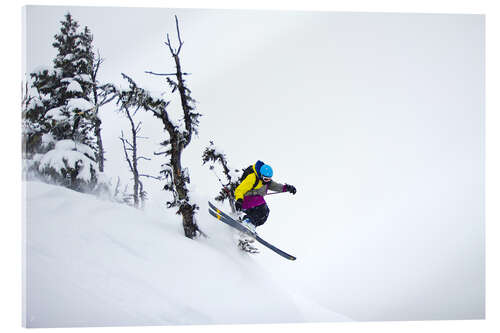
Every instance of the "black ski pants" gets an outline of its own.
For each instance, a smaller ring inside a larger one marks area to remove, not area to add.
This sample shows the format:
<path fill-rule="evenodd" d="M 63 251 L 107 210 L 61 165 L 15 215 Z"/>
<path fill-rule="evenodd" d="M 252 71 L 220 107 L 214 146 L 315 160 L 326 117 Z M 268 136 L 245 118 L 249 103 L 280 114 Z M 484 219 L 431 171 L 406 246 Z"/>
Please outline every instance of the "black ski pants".
<path fill-rule="evenodd" d="M 244 218 L 248 217 L 255 226 L 259 226 L 264 224 L 266 221 L 269 215 L 270 210 L 269 209 L 266 203 L 262 205 L 258 206 L 245 210 L 246 214 Z"/>

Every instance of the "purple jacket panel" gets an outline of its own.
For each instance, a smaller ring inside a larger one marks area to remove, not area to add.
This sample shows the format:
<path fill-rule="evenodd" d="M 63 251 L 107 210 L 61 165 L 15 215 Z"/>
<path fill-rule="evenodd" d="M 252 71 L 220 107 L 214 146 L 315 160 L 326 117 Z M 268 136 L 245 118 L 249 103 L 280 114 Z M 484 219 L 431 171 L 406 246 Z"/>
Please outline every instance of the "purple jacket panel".
<path fill-rule="evenodd" d="M 243 201 L 242 208 L 243 209 L 245 210 L 253 208 L 267 203 L 266 202 L 263 196 L 257 195 L 253 195 L 251 196 L 245 196 Z"/>

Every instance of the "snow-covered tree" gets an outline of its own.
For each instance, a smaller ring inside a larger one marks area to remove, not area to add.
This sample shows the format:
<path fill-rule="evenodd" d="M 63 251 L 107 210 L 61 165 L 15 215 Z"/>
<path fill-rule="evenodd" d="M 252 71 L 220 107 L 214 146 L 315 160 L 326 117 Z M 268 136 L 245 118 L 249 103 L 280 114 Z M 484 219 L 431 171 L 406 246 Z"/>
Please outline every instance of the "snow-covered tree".
<path fill-rule="evenodd" d="M 86 145 L 70 140 L 51 141 L 48 133 L 44 136 L 45 144 L 53 144 L 53 148 L 44 154 L 36 154 L 33 160 L 33 164 L 39 173 L 39 177 L 42 177 L 46 182 L 53 183 L 82 192 L 96 192 L 102 187 L 107 187 L 107 182 L 98 171 L 98 166 L 92 156 L 94 152 Z"/>
<path fill-rule="evenodd" d="M 202 156 L 203 165 L 209 163 L 210 170 L 212 170 L 222 186 L 218 196 L 214 199 L 223 202 L 227 199 L 229 200 L 231 207 L 234 213 L 234 199 L 233 195 L 234 191 L 239 184 L 242 173 L 242 170 L 230 168 L 226 155 L 218 148 L 216 146 L 212 140 L 210 143 L 205 149 Z M 224 179 L 221 179 L 221 173 L 216 173 L 216 164 L 220 165 L 221 171 Z"/>
<path fill-rule="evenodd" d="M 81 181 L 87 183 L 86 189 L 94 187 L 100 178 L 97 173 L 103 171 L 99 158 L 102 141 L 99 148 L 100 124 L 97 115 L 98 107 L 111 99 L 109 85 L 99 86 L 96 78 L 101 59 L 96 57 L 92 49 L 92 36 L 87 26 L 81 31 L 77 22 L 67 13 L 59 31 L 54 37 L 53 47 L 58 51 L 51 67 L 41 67 L 30 73 L 29 101 L 23 110 L 23 118 L 24 130 L 23 135 L 25 156 L 29 159 L 28 166 L 31 172 L 38 172 L 55 182 L 71 188 L 82 190 Z M 43 155 L 47 154 L 57 148 L 57 153 L 52 152 L 50 158 L 51 169 L 46 163 L 42 166 Z M 75 171 L 82 169 L 82 163 L 85 170 L 91 170 L 91 177 Z M 76 152 L 80 153 L 79 158 L 75 158 Z M 54 161 L 57 156 L 61 161 Z M 59 141 L 65 143 L 58 146 Z"/>
<path fill-rule="evenodd" d="M 57 74 L 52 77 L 54 85 L 47 90 L 53 102 L 53 107 L 47 111 L 46 116 L 56 120 L 56 139 L 71 139 L 87 145 L 96 151 L 96 140 L 93 134 L 93 125 L 91 118 L 94 111 L 94 106 L 91 102 L 90 96 L 92 85 L 90 76 L 93 66 L 94 55 L 91 45 L 91 37 L 87 27 L 83 33 L 78 30 L 79 25 L 68 12 L 65 17 L 59 33 L 54 36 L 55 41 L 52 45 L 56 48 L 58 52 L 54 60 L 54 68 Z"/>
<path fill-rule="evenodd" d="M 86 143 L 96 151 L 96 160 L 99 166 L 99 171 L 104 172 L 104 152 L 101 134 L 101 121 L 99 117 L 99 108 L 113 99 L 115 95 L 113 85 L 109 84 L 101 84 L 98 80 L 98 72 L 104 60 L 99 53 L 96 55 L 93 50 L 93 36 L 88 27 L 84 27 L 82 32 L 77 32 L 78 24 L 72 19 L 70 14 L 66 14 L 66 20 L 62 24 L 61 33 L 55 36 L 56 42 L 52 45 L 60 51 L 54 62 L 54 68 L 61 68 L 63 73 L 64 81 L 68 82 L 66 89 L 66 97 L 73 98 L 81 98 L 80 104 L 83 108 L 78 109 L 74 118 L 74 126 L 72 134 L 79 130 L 83 134 L 82 137 L 89 142 Z"/>
<path fill-rule="evenodd" d="M 190 181 L 188 170 L 182 166 L 182 154 L 185 148 L 190 144 L 193 134 L 197 134 L 197 128 L 199 124 L 199 118 L 201 114 L 194 112 L 195 108 L 195 101 L 191 96 L 191 92 L 185 83 L 184 77 L 185 73 L 182 72 L 179 55 L 183 44 L 180 34 L 178 20 L 175 16 L 176 23 L 177 35 L 179 46 L 175 49 L 168 34 L 166 44 L 169 48 L 171 54 L 175 62 L 175 73 L 160 74 L 151 72 L 147 72 L 156 75 L 165 76 L 169 85 L 173 92 L 178 92 L 182 113 L 182 117 L 179 122 L 166 112 L 167 103 L 159 101 L 149 106 L 148 110 L 152 112 L 155 117 L 161 120 L 163 125 L 169 136 L 162 144 L 166 150 L 156 155 L 164 155 L 168 160 L 163 166 L 162 174 L 165 178 L 167 182 L 163 189 L 171 192 L 174 200 L 167 202 L 167 207 L 178 208 L 177 213 L 183 216 L 183 225 L 185 236 L 189 238 L 194 238 L 201 232 L 198 227 L 195 218 L 195 213 L 200 207 L 191 201 L 188 185 Z M 176 79 L 170 79 L 171 75 Z"/>

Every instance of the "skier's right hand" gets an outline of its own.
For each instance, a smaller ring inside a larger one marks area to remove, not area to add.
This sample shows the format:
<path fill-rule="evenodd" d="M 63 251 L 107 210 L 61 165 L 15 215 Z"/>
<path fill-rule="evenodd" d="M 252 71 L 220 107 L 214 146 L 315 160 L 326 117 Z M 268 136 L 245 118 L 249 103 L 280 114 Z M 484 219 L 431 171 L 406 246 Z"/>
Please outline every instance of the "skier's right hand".
<path fill-rule="evenodd" d="M 235 207 L 236 211 L 241 211 L 242 209 L 243 200 L 242 199 L 238 199 L 235 203 Z"/>

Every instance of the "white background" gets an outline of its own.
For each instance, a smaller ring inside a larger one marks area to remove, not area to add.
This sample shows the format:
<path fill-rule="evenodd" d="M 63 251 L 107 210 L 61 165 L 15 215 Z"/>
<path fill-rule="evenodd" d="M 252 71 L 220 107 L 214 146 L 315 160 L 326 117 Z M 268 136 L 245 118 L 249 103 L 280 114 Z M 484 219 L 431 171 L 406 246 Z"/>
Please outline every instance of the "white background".
<path fill-rule="evenodd" d="M 309 2 L 307 7 L 302 7 L 298 4 L 294 5 L 289 4 L 285 8 L 281 3 L 273 7 L 272 4 L 263 4 L 254 8 L 314 9 L 378 11 L 400 11 L 423 12 L 434 12 L 447 13 L 451 12 L 466 13 L 487 13 L 487 44 L 489 51 L 497 52 L 498 50 L 491 49 L 494 47 L 494 42 L 489 43 L 488 38 L 494 38 L 495 32 L 493 31 L 495 18 L 497 14 L 494 8 L 487 7 L 486 1 L 482 7 L 468 7 L 467 5 L 460 7 L 454 3 L 452 8 L 450 4 L 444 4 L 442 7 L 434 2 L 432 6 L 428 5 L 420 7 L 396 7 L 391 2 L 383 3 L 377 7 L 370 7 L 369 3 L 363 4 L 359 7 L 328 7 L 324 4 L 319 5 L 316 8 L 314 2 Z M 19 274 L 13 274 L 11 282 L 18 286 L 19 294 L 12 290 L 10 293 L 12 301 L 7 303 L 2 313 L 6 314 L 11 312 L 11 315 L 5 316 L 13 321 L 11 325 L 15 327 L 20 321 L 15 322 L 14 318 L 20 318 L 20 256 L 11 258 L 12 266 L 9 271 L 14 273 L 19 272 Z M 406 328 L 421 328 L 424 326 L 431 329 L 443 329 L 444 326 L 456 329 L 456 327 L 467 327 L 470 329 L 469 325 L 483 328 L 488 327 L 492 316 L 490 315 L 486 323 L 482 322 L 441 323 L 430 323 L 400 324 L 396 323 L 378 324 L 370 324 L 371 328 L 380 327 L 385 330 L 396 329 L 402 325 Z M 494 234 L 495 225 L 494 224 L 495 218 L 491 214 L 494 207 L 490 206 L 496 202 L 492 196 L 487 196 L 487 228 L 489 236 Z M 495 96 L 488 94 L 492 89 L 490 83 L 495 72 L 498 68 L 488 60 L 493 58 L 489 52 L 487 60 L 487 91 L 488 103 L 490 103 Z M 487 104 L 487 140 L 491 139 L 492 132 L 491 127 L 495 128 L 498 125 L 496 116 L 491 105 Z M 11 36 L 12 42 L 9 43 L 5 42 L 5 45 L 12 45 L 12 53 L 9 61 L 19 61 L 20 57 L 20 43 L 16 36 L 20 36 L 20 32 Z M 11 227 L 4 232 L 3 235 L 9 235 L 10 243 L 3 242 L 2 245 L 12 245 L 11 249 L 19 249 L 19 244 L 11 234 L 16 234 L 20 235 L 20 228 Z M 18 76 L 18 71 L 11 69 L 12 75 L 12 79 L 4 79 L 3 82 L 11 88 L 9 96 L 18 96 L 19 92 L 18 85 L 15 85 L 16 90 L 12 86 Z M 9 21 L 2 20 L 5 22 L 11 22 L 8 27 L 8 31 L 20 26 L 19 18 L 16 22 L 15 16 L 20 17 L 20 9 L 12 5 L 11 14 L 8 16 L 14 17 Z M 495 151 L 489 143 L 487 146 L 488 168 L 491 168 L 491 163 L 497 164 L 497 159 L 494 157 Z M 342 324 L 338 325 L 334 328 L 350 330 L 367 328 L 365 324 L 356 324 L 352 326 Z M 490 169 L 487 169 L 487 184 L 492 184 L 487 186 L 488 191 L 490 186 L 497 184 L 495 175 L 488 173 Z M 19 157 L 18 146 L 14 145 L 10 145 L 12 150 L 9 154 L 3 156 L 15 156 Z M 20 213 L 20 205 L 17 210 L 12 211 L 13 217 L 8 220 L 19 220 Z M 172 6 L 172 3 L 150 2 L 151 6 Z M 20 175 L 18 168 L 19 164 L 13 163 L 13 170 L 9 171 L 14 175 Z M 488 295 L 495 290 L 494 286 L 489 284 L 487 289 Z M 306 329 L 307 327 L 300 325 L 292 327 L 294 330 Z M 494 265 L 489 265 L 487 273 L 494 273 Z M 15 109 L 18 105 L 15 99 L 9 109 Z M 493 241 L 487 243 L 489 253 L 493 252 L 491 248 Z M 9 133 L 13 132 L 13 136 L 18 135 L 18 131 L 12 129 Z M 220 3 L 219 7 L 228 7 L 229 4 Z M 12 253 L 12 250 L 8 251 L 4 249 L 3 254 Z M 94 5 L 94 3 L 89 2 L 85 2 L 84 5 Z M 120 2 L 119 5 L 130 5 L 125 2 Z M 18 41 L 17 54 L 14 45 Z M 15 122 L 17 118 L 13 117 L 12 121 L 8 124 Z M 11 194 L 8 196 L 12 199 L 15 195 Z M 491 256 L 488 256 L 488 262 L 491 262 Z M 186 7 L 187 3 L 183 2 L 182 6 Z M 328 325 L 318 325 L 321 327 L 328 327 Z M 493 192 L 488 192 L 487 195 L 493 194 Z M 16 198 L 21 198 L 19 193 Z M 108 3 L 112 5 L 117 5 L 119 4 Z M 21 160 L 14 158 L 13 161 Z M 214 2 L 214 7 L 218 4 Z M 6 68 L 15 66 L 5 66 Z M 239 7 L 242 8 L 251 8 L 249 7 Z M 186 329 L 184 328 L 174 328 L 177 329 Z M 54 2 L 50 4 L 59 4 Z M 192 7 L 196 7 L 195 3 Z M 490 297 L 487 301 L 491 301 Z M 487 312 L 487 315 L 492 312 Z M 492 309 L 487 308 L 488 311 Z"/>
<path fill-rule="evenodd" d="M 184 71 L 192 72 L 186 79 L 202 115 L 199 132 L 183 155 L 184 166 L 188 166 L 197 201 L 202 208 L 197 221 L 204 231 L 214 224 L 206 218 L 203 196 L 213 197 L 220 185 L 206 167 L 201 166 L 200 158 L 205 147 L 211 139 L 227 153 L 231 167 L 246 166 L 260 158 L 275 167 L 275 180 L 294 184 L 298 189 L 298 196 L 282 195 L 268 198 L 271 214 L 267 223 L 258 230 L 263 237 L 294 253 L 300 259 L 292 265 L 269 253 L 257 257 L 283 285 L 313 299 L 323 306 L 357 320 L 477 319 L 482 317 L 484 267 L 482 210 L 483 58 L 483 17 L 479 15 L 451 15 L 243 11 L 74 7 L 29 7 L 27 11 L 27 73 L 52 61 L 56 52 L 50 45 L 65 13 L 69 11 L 78 22 L 89 26 L 94 36 L 93 45 L 105 59 L 99 74 L 100 81 L 124 84 L 119 74 L 123 71 L 150 90 L 166 91 L 165 80 L 143 73 L 147 69 L 163 72 L 174 72 L 168 50 L 163 44 L 166 31 L 174 31 L 174 14 L 179 17 L 184 44 L 181 56 Z M 119 137 L 120 131 L 128 128 L 124 117 L 116 113 L 116 105 L 110 104 L 100 109 L 107 175 L 129 179 Z M 140 111 L 135 117 L 142 120 L 142 135 L 149 138 L 139 143 L 139 152 L 151 156 L 165 136 L 160 123 L 150 115 Z M 149 198 L 146 208 L 157 216 L 163 215 L 165 195 L 157 181 L 144 181 Z M 159 157 L 140 165 L 140 171 L 155 174 L 165 158 Z M 165 97 L 173 100 L 168 112 L 172 119 L 180 118 L 177 95 Z"/>
<path fill-rule="evenodd" d="M 213 197 L 219 187 L 216 178 L 199 161 L 205 146 L 212 139 L 227 153 L 231 167 L 246 166 L 260 158 L 275 167 L 275 180 L 294 184 L 299 189 L 298 196 L 282 195 L 268 198 L 271 214 L 267 223 L 258 230 L 262 236 L 295 254 L 300 260 L 291 265 L 268 253 L 258 258 L 284 286 L 308 296 L 329 309 L 359 321 L 378 320 L 481 319 L 484 294 L 482 195 L 483 17 L 478 15 L 450 15 L 242 11 L 74 7 L 30 7 L 27 12 L 27 73 L 52 61 L 56 52 L 50 45 L 64 15 L 69 10 L 77 21 L 89 26 L 94 36 L 93 44 L 105 59 L 98 77 L 102 81 L 124 84 L 119 74 L 123 71 L 150 90 L 166 91 L 164 79 L 144 74 L 145 69 L 166 72 L 175 70 L 164 43 L 166 31 L 174 31 L 174 14 L 179 17 L 184 45 L 181 53 L 183 69 L 194 74 L 186 78 L 202 114 L 200 131 L 183 155 L 184 166 L 188 166 L 197 201 L 202 208 L 197 221 L 204 231 L 213 225 L 205 219 L 203 196 Z M 129 179 L 119 139 L 120 131 L 128 128 L 124 117 L 117 114 L 115 105 L 111 104 L 100 109 L 107 175 Z M 135 117 L 142 120 L 142 135 L 149 138 L 140 142 L 139 151 L 151 157 L 165 136 L 160 123 L 150 115 L 140 111 Z M 165 193 L 156 181 L 144 181 L 149 197 L 147 208 L 157 216 L 164 213 Z M 159 157 L 148 163 L 140 163 L 141 171 L 156 175 L 165 158 Z M 174 100 L 168 111 L 172 119 L 180 118 L 177 95 L 165 97 Z"/>

